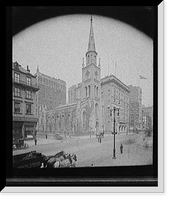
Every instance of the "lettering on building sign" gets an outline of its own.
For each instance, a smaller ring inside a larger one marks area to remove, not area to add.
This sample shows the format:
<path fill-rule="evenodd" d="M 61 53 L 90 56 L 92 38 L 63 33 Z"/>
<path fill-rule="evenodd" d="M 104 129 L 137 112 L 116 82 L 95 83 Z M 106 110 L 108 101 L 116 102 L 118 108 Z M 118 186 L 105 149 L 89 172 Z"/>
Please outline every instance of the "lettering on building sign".
<path fill-rule="evenodd" d="M 30 121 L 34 122 L 32 121 L 36 122 L 39 120 L 37 118 L 33 118 L 19 117 L 15 117 L 14 116 L 13 121 Z"/>

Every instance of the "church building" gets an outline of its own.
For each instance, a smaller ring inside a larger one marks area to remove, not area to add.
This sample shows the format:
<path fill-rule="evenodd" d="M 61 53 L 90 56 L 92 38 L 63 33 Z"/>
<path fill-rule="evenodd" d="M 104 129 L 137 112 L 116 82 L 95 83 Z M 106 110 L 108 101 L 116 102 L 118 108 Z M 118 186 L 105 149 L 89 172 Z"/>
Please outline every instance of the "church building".
<path fill-rule="evenodd" d="M 47 135 L 49 133 L 64 135 L 73 135 L 96 134 L 103 130 L 107 129 L 107 126 L 109 126 L 108 122 L 104 120 L 105 116 L 108 117 L 107 111 L 104 112 L 102 108 L 104 104 L 108 105 L 105 99 L 100 96 L 105 93 L 104 90 L 106 83 L 105 84 L 106 79 L 101 79 L 101 72 L 100 59 L 101 58 L 97 59 L 98 54 L 96 51 L 95 43 L 95 39 L 93 29 L 92 17 L 91 17 L 89 38 L 87 51 L 83 59 L 82 70 L 82 82 L 69 88 L 68 91 L 68 104 L 59 106 L 51 110 L 42 109 L 42 113 L 41 120 L 44 125 L 44 129 Z M 126 106 L 125 101 L 128 102 L 129 100 L 129 88 L 120 81 L 115 79 L 114 81 L 119 86 L 116 86 L 123 89 L 117 91 L 123 91 L 123 95 L 127 95 L 126 96 L 126 100 L 124 100 L 124 104 Z M 122 126 L 124 131 L 127 130 L 128 122 L 128 116 L 127 107 L 124 106 L 123 113 L 124 118 Z M 110 125 L 112 131 L 112 121 L 110 121 L 111 127 Z M 125 96 L 122 96 L 123 100 Z M 99 60 L 99 62 L 96 61 Z M 103 82 L 103 84 L 100 83 Z M 113 105 L 113 103 L 110 104 Z"/>
<path fill-rule="evenodd" d="M 98 133 L 101 128 L 101 100 L 101 89 L 100 91 L 101 85 L 101 72 L 100 65 L 101 64 L 97 65 L 97 54 L 95 46 L 95 42 L 93 28 L 92 19 L 91 17 L 90 31 L 89 36 L 88 49 L 85 55 L 86 64 L 83 59 L 82 72 L 82 82 L 76 86 L 72 86 L 69 90 L 69 98 L 68 100 L 69 104 L 59 106 L 51 110 L 47 110 L 42 107 L 42 117 L 41 115 L 42 120 L 40 120 L 44 126 L 45 133 L 73 134 L 77 135 L 78 134 L 88 134 L 86 133 L 92 134 L 96 132 Z"/>

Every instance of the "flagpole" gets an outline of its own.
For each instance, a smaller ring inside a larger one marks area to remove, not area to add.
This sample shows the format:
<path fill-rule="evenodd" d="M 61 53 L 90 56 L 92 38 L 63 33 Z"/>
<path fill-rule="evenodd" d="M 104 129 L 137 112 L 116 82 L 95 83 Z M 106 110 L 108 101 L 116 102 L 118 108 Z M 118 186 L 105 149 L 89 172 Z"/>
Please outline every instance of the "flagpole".
<path fill-rule="evenodd" d="M 118 76 L 116 74 L 117 62 L 115 60 L 115 76 Z"/>

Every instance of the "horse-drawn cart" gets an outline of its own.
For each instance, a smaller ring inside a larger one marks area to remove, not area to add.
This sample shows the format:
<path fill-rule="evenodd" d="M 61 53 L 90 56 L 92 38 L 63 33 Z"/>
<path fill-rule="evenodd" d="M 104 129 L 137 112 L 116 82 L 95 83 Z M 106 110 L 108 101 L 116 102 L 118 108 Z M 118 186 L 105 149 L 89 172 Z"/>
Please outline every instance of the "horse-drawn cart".
<path fill-rule="evenodd" d="M 30 152 L 17 155 L 14 155 L 13 158 L 13 167 L 16 168 L 41 168 L 43 165 L 44 161 L 46 157 L 42 154 L 35 151 L 32 151 Z"/>
<path fill-rule="evenodd" d="M 67 153 L 63 151 L 61 151 L 51 156 L 46 156 L 41 153 L 39 153 L 35 151 L 31 151 L 31 152 L 26 153 L 13 156 L 13 167 L 16 168 L 64 168 L 75 167 L 76 165 L 77 157 L 75 154 Z"/>

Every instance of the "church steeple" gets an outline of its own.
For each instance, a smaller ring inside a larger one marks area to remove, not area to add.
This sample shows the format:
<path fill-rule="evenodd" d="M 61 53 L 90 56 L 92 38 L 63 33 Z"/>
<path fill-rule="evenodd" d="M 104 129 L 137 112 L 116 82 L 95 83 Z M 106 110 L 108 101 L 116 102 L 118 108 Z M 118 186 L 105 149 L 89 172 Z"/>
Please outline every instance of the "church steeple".
<path fill-rule="evenodd" d="M 96 66 L 97 54 L 95 47 L 95 42 L 93 28 L 92 16 L 91 16 L 90 31 L 89 35 L 88 50 L 86 54 L 86 65 L 88 65 L 94 63 Z"/>
<path fill-rule="evenodd" d="M 95 51 L 95 44 L 94 35 L 93 28 L 92 19 L 92 15 L 91 17 L 91 22 L 90 27 L 89 40 L 88 47 L 88 51 Z"/>

